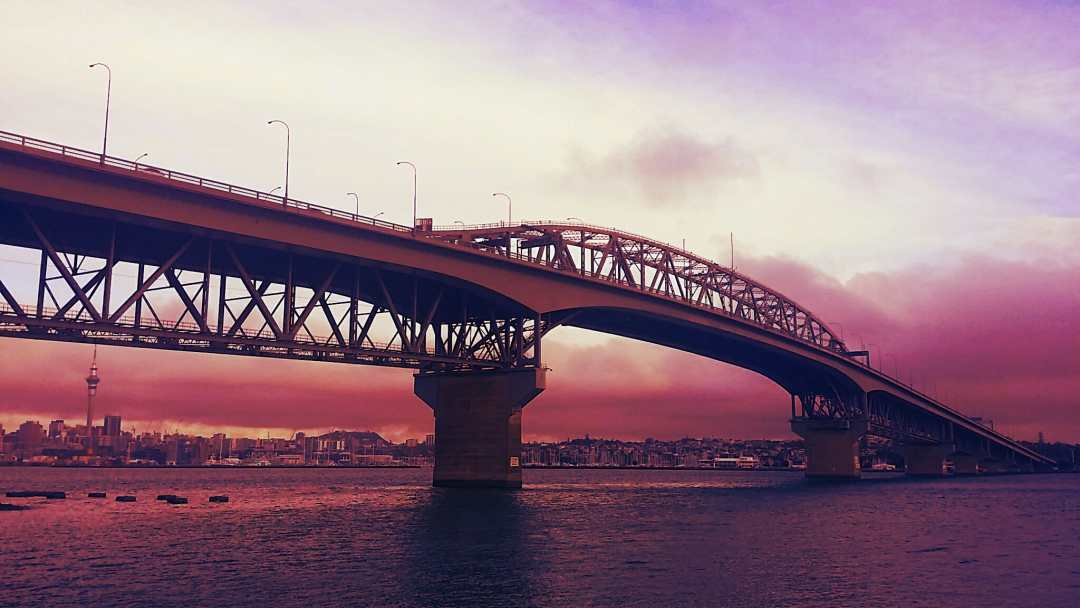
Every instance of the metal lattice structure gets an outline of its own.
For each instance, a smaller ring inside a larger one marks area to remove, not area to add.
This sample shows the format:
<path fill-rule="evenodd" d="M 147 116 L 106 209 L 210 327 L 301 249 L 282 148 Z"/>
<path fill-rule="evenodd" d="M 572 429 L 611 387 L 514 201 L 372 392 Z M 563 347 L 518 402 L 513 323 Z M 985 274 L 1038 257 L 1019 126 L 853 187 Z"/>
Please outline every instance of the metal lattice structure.
<path fill-rule="evenodd" d="M 628 288 L 714 312 L 776 331 L 839 354 L 847 354 L 843 340 L 821 320 L 786 296 L 730 268 L 680 248 L 626 232 L 587 224 L 540 221 L 530 221 L 515 225 L 497 224 L 457 227 L 443 226 L 431 233 L 435 237 L 543 265 L 554 270 L 615 283 Z"/>
<path fill-rule="evenodd" d="M 81 224 L 91 232 L 74 237 L 52 215 L 23 210 L 23 231 L 33 237 L 18 244 L 41 252 L 33 300 L 19 297 L 0 277 L 0 336 L 108 344 L 403 367 L 432 371 L 456 369 L 493 369 L 537 366 L 539 359 L 538 327 L 548 329 L 536 315 L 429 278 L 373 268 L 238 245 L 226 240 L 160 233 L 154 252 L 141 247 L 145 239 L 134 228 L 113 223 Z"/>

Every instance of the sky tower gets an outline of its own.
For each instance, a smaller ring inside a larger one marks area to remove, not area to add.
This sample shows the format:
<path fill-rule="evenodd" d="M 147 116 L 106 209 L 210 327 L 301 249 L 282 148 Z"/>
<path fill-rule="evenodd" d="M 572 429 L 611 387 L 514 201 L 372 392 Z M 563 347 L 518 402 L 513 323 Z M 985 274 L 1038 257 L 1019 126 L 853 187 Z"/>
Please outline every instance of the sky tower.
<path fill-rule="evenodd" d="M 96 364 L 96 345 L 95 345 L 91 364 L 89 374 L 86 378 L 88 392 L 86 425 L 88 441 L 87 448 L 87 454 L 92 454 L 94 445 L 93 434 L 93 408 L 97 387 L 100 381 L 98 373 L 98 368 Z"/>

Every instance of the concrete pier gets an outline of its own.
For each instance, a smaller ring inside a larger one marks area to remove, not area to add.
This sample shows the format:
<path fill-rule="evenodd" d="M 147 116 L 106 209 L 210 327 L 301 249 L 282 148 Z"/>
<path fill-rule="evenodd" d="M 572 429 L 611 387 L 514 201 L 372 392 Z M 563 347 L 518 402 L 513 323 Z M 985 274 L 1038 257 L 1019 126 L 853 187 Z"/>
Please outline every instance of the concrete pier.
<path fill-rule="evenodd" d="M 433 486 L 448 487 L 520 488 L 522 484 L 520 460 L 521 444 L 521 409 L 545 389 L 545 370 L 541 369 L 415 375 L 414 393 L 432 408 L 435 418 L 435 462 Z"/>
<path fill-rule="evenodd" d="M 859 459 L 859 441 L 866 431 L 865 422 L 844 420 L 818 419 L 796 419 L 791 421 L 792 431 L 804 439 L 807 452 L 807 461 L 806 476 L 811 479 L 834 480 L 858 479 L 862 474 Z"/>
<path fill-rule="evenodd" d="M 944 466 L 945 460 L 955 449 L 953 445 L 939 444 L 925 445 L 912 444 L 904 446 L 903 451 L 905 462 L 905 472 L 908 476 L 929 477 L 939 477 L 944 475 Z"/>
<path fill-rule="evenodd" d="M 978 474 L 978 458 L 972 454 L 957 452 L 952 455 L 951 459 L 953 463 L 953 474 L 959 476 L 972 476 Z"/>

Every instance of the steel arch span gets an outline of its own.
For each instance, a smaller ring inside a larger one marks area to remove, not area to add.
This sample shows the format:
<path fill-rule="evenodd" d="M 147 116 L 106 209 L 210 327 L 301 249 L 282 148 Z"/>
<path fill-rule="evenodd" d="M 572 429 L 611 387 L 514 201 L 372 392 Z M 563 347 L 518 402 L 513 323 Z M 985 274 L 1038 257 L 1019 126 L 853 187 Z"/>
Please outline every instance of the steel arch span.
<path fill-rule="evenodd" d="M 681 248 L 623 231 L 589 224 L 545 221 L 527 221 L 511 226 L 496 224 L 441 228 L 431 233 L 434 237 L 544 265 L 550 269 L 614 283 L 655 296 L 668 299 L 762 326 L 842 354 L 848 354 L 843 341 L 822 321 L 788 297 L 732 269 Z"/>
<path fill-rule="evenodd" d="M 0 244 L 28 249 L 36 261 L 36 281 L 0 276 L 0 336 L 416 368 L 419 394 L 435 408 L 438 434 L 440 399 L 468 400 L 479 398 L 461 377 L 490 378 L 517 370 L 542 372 L 542 336 L 560 325 L 582 327 L 677 348 L 756 371 L 781 385 L 791 396 L 792 428 L 806 437 L 812 454 L 851 453 L 851 438 L 867 433 L 894 439 L 912 447 L 946 446 L 1012 467 L 1049 464 L 1047 459 L 855 358 L 826 323 L 784 294 L 722 265 L 679 248 L 619 230 L 583 224 L 544 221 L 438 228 L 406 227 L 195 176 L 0 132 Z M 517 405 L 508 415 L 520 441 L 520 407 L 544 387 L 539 379 L 527 386 L 493 380 L 484 385 Z M 852 467 L 841 457 L 833 469 L 841 476 Z M 454 377 L 443 384 L 422 378 Z"/>

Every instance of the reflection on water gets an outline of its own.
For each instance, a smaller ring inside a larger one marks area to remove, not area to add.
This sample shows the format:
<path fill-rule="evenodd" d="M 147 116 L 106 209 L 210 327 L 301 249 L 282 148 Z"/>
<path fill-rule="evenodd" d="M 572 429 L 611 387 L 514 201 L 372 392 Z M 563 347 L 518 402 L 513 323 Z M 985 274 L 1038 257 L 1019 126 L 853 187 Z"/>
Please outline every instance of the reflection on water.
<path fill-rule="evenodd" d="M 416 502 L 402 534 L 404 565 L 397 597 L 408 598 L 417 605 L 468 605 L 477 597 L 499 599 L 509 605 L 525 605 L 528 599 L 539 593 L 536 563 L 528 549 L 528 509 L 523 504 L 521 492 L 449 489 L 433 489 Z"/>
<path fill-rule="evenodd" d="M 0 490 L 39 489 L 68 491 L 68 500 L 2 499 L 34 506 L 28 511 L 0 513 L 0 606 L 134 605 L 179 606 L 356 605 L 405 606 L 611 606 L 697 605 L 706 606 L 1078 606 L 1080 599 L 1080 476 L 1033 476 L 915 481 L 892 477 L 832 488 L 809 485 L 797 474 L 750 472 L 636 471 L 526 471 L 526 490 L 513 492 L 429 488 L 429 470 L 281 469 L 48 469 L 0 468 Z M 153 500 L 162 492 L 188 496 L 190 504 L 171 506 Z M 229 504 L 208 504 L 212 494 L 230 494 Z M 137 503 L 115 503 L 119 493 L 136 494 Z M 88 499 L 87 491 L 109 491 L 109 499 Z"/>

